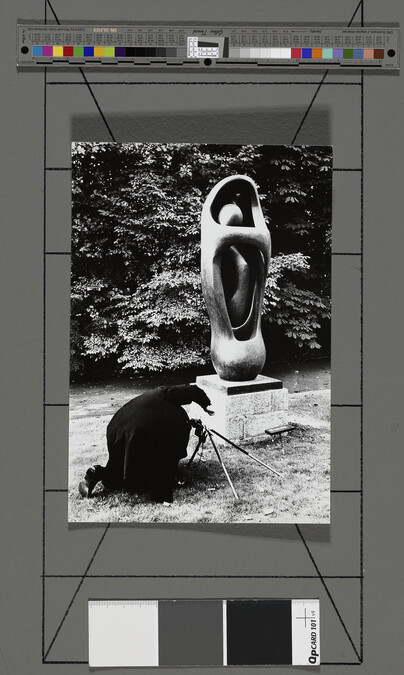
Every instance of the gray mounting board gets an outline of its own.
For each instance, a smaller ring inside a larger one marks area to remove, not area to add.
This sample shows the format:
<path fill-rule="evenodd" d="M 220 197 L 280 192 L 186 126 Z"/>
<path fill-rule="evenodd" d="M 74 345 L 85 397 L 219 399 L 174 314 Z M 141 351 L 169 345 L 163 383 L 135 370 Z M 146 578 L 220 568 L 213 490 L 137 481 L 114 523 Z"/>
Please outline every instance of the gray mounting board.
<path fill-rule="evenodd" d="M 391 24 L 404 19 L 402 0 L 340 0 L 331 4 L 317 0 L 206 0 L 202 3 L 179 0 L 111 3 L 105 0 L 21 0 L 2 6 L 1 75 L 4 93 L 1 112 L 3 163 L 0 200 L 2 211 L 1 282 L 2 308 L 2 428 L 1 605 L 3 613 L 0 672 L 10 675 L 83 675 L 88 673 L 88 598 L 122 598 L 321 597 L 322 675 L 400 675 L 404 659 L 402 632 L 402 478 L 404 466 L 402 432 L 404 365 L 402 357 L 404 268 L 402 264 L 404 195 L 402 187 L 404 88 L 396 72 L 318 68 L 309 74 L 298 68 L 285 73 L 256 68 L 240 75 L 197 68 L 191 73 L 121 71 L 91 72 L 80 67 L 16 69 L 15 29 L 17 20 L 49 22 L 91 21 L 95 25 L 110 22 L 155 22 L 224 23 L 233 16 L 242 22 L 272 22 L 366 25 Z M 218 526 L 67 525 L 67 487 L 71 182 L 70 145 L 72 141 L 121 141 L 332 144 L 334 149 L 333 201 L 332 442 L 332 506 L 330 526 L 259 525 Z M 200 668 L 199 675 L 211 675 L 222 670 Z M 296 669 L 285 667 L 283 675 L 295 675 Z"/>

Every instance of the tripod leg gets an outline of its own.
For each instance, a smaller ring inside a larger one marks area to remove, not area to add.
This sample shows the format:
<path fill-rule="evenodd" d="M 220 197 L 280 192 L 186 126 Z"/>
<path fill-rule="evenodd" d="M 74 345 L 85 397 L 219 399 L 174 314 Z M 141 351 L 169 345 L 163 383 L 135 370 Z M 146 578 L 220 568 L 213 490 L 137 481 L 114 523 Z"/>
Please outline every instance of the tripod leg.
<path fill-rule="evenodd" d="M 248 453 L 248 456 L 255 461 L 269 470 L 277 475 L 277 476 L 282 477 L 281 474 L 262 461 L 258 458 L 253 455 L 254 454 Z"/>
<path fill-rule="evenodd" d="M 189 468 L 193 461 L 200 447 L 201 443 L 201 441 L 198 441 L 197 445 L 193 453 L 186 466 Z"/>
<path fill-rule="evenodd" d="M 229 483 L 231 489 L 236 500 L 240 500 L 229 475 L 220 454 L 218 449 L 214 441 L 210 432 L 210 430 L 208 430 L 208 434 L 211 441 L 213 447 L 220 463 L 227 479 Z"/>
<path fill-rule="evenodd" d="M 218 432 L 213 429 L 207 430 L 213 433 L 240 451 L 244 454 L 250 457 L 255 461 L 280 477 L 281 477 L 281 474 L 259 459 L 244 449 L 237 445 L 229 439 L 223 436 Z"/>

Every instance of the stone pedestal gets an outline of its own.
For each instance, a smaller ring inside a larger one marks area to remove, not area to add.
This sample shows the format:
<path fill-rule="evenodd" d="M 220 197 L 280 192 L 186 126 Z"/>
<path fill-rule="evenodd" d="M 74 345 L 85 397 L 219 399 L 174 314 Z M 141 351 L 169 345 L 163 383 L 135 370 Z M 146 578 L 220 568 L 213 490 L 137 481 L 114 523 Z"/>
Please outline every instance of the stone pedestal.
<path fill-rule="evenodd" d="M 192 403 L 190 411 L 190 417 L 199 418 L 209 427 L 214 429 L 226 437 L 235 442 L 266 438 L 265 430 L 269 428 L 279 426 L 287 422 L 288 405 L 288 391 L 283 386 L 282 381 L 265 376 L 259 375 L 254 380 L 235 382 L 221 380 L 218 375 L 196 377 L 196 384 L 205 391 L 210 399 L 215 412 L 215 416 L 208 416 L 197 404 Z M 215 436 L 215 441 L 221 442 L 219 438 Z"/>

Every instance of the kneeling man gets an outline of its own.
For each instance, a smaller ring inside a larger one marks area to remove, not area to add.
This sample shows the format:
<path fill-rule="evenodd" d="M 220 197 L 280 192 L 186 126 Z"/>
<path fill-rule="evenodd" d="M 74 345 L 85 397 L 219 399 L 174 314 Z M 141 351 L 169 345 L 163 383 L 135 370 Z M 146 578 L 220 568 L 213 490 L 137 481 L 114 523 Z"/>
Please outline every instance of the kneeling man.
<path fill-rule="evenodd" d="M 84 497 L 90 497 L 97 483 L 101 481 L 106 489 L 125 489 L 136 492 L 147 492 L 155 502 L 172 502 L 175 477 L 179 460 L 187 456 L 186 452 L 191 428 L 191 421 L 182 406 L 196 401 L 207 413 L 214 414 L 208 408 L 211 403 L 204 391 L 195 385 L 181 385 L 170 387 L 158 387 L 131 400 L 115 413 L 107 428 L 107 442 L 109 458 L 106 468 L 98 465 L 89 468 L 79 487 L 80 494 Z"/>

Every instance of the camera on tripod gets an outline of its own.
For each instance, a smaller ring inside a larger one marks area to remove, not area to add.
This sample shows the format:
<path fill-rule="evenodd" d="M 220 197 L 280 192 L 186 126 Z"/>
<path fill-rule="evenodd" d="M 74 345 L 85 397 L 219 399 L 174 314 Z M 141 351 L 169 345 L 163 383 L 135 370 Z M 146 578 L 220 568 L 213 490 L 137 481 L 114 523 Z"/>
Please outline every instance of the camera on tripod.
<path fill-rule="evenodd" d="M 200 419 L 191 419 L 190 422 L 195 431 L 194 432 L 197 437 L 199 440 L 199 445 L 203 445 L 206 441 L 208 435 L 207 428 L 202 422 Z"/>

